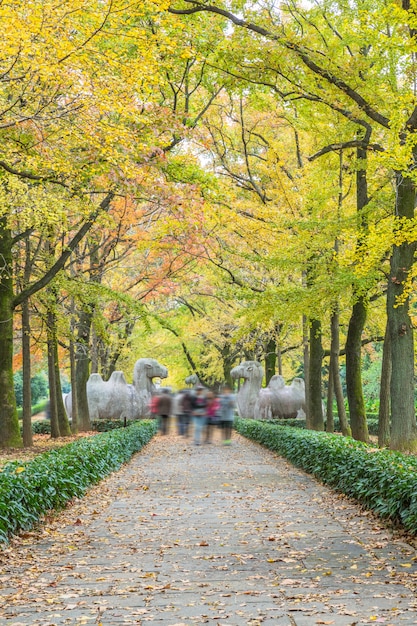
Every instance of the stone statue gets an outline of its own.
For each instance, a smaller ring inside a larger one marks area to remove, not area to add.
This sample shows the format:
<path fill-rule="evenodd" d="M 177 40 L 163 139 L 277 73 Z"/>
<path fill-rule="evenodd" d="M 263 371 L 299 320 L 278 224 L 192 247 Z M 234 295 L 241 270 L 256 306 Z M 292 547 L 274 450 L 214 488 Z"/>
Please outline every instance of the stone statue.
<path fill-rule="evenodd" d="M 282 376 L 276 375 L 271 378 L 267 387 L 260 390 L 257 402 L 254 411 L 255 418 L 261 419 L 284 418 L 295 418 L 304 413 L 306 408 L 305 391 L 305 384 L 303 379 L 299 378 L 294 378 L 290 385 L 286 386 Z"/>
<path fill-rule="evenodd" d="M 239 416 L 243 418 L 253 418 L 255 405 L 257 401 L 264 373 L 262 365 L 256 361 L 245 361 L 231 370 L 231 379 L 238 379 L 243 378 L 244 382 L 236 397 Z"/>
<path fill-rule="evenodd" d="M 135 363 L 133 375 L 133 385 L 138 399 L 139 411 L 141 417 L 146 417 L 150 416 L 150 400 L 152 395 L 156 392 L 156 388 L 153 382 L 153 378 L 166 378 L 168 375 L 168 371 L 166 367 L 159 364 L 157 360 L 148 358 L 141 358 Z"/>
<path fill-rule="evenodd" d="M 90 420 L 105 419 L 111 419 L 130 420 L 144 418 L 150 415 L 149 405 L 151 396 L 156 390 L 152 378 L 166 378 L 168 374 L 167 368 L 160 365 L 155 359 L 143 358 L 137 361 L 134 366 L 133 385 L 128 384 L 122 371 L 114 371 L 108 381 L 104 381 L 99 373 L 92 373 L 87 382 L 87 396 L 90 415 Z M 64 403 L 68 416 L 72 418 L 72 396 L 70 392 L 64 396 Z"/>
<path fill-rule="evenodd" d="M 196 386 L 201 383 L 200 382 L 198 376 L 194 373 L 185 378 L 185 384 L 188 385 L 195 387 Z"/>

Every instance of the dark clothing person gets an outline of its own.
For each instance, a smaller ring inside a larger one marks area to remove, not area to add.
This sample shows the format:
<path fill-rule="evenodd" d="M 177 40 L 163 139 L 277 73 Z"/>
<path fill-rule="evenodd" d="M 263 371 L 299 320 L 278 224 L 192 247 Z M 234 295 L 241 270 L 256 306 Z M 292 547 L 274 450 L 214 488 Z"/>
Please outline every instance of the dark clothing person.
<path fill-rule="evenodd" d="M 190 391 L 186 389 L 181 395 L 178 401 L 178 416 L 179 434 L 188 437 L 189 435 L 189 427 L 191 419 L 192 407 L 192 395 Z"/>
<path fill-rule="evenodd" d="M 160 431 L 162 435 L 166 435 L 168 431 L 168 421 L 172 411 L 173 402 L 169 392 L 165 391 L 159 396 L 158 407 L 159 423 L 160 427 Z"/>

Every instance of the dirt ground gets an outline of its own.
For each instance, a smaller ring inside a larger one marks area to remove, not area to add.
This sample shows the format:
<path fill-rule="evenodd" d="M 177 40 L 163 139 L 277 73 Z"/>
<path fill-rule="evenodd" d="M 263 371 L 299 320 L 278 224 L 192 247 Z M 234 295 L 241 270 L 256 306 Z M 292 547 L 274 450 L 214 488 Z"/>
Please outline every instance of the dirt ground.
<path fill-rule="evenodd" d="M 40 454 L 63 446 L 82 437 L 95 435 L 97 432 L 87 432 L 68 437 L 64 437 L 57 439 L 52 439 L 49 434 L 39 434 L 33 435 L 33 446 L 26 448 L 20 448 L 0 449 L 0 468 L 8 462 L 13 461 L 25 462 L 31 460 Z"/>

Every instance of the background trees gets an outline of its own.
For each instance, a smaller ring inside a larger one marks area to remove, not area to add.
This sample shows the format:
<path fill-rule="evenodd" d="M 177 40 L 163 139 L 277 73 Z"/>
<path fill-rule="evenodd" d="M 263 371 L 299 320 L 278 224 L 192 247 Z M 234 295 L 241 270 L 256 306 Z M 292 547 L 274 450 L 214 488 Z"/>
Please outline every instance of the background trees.
<path fill-rule="evenodd" d="M 79 428 L 90 428 L 84 385 L 92 369 L 108 376 L 115 367 L 131 372 L 133 362 L 149 347 L 156 357 L 175 363 L 172 382 L 179 385 L 191 369 L 213 386 L 228 378 L 231 367 L 242 358 L 264 360 L 268 379 L 276 370 L 288 376 L 302 372 L 307 381 L 310 427 L 324 429 L 322 376 L 331 352 L 330 385 L 337 393 L 339 414 L 344 424 L 338 356 L 345 356 L 347 397 L 353 436 L 365 440 L 368 436 L 361 376 L 363 344 L 385 334 L 386 321 L 390 338 L 392 427 L 391 445 L 402 450 L 415 448 L 413 315 L 415 168 L 415 62 L 414 13 L 407 3 L 362 0 L 348 4 L 324 0 L 309 6 L 293 1 L 275 5 L 235 2 L 235 12 L 221 2 L 211 5 L 194 1 L 135 3 L 127 9 L 121 1 L 84 5 L 68 0 L 58 7 L 49 2 L 1 6 L 2 17 L 11 23 L 1 61 L 0 89 L 1 193 L 0 244 L 4 267 L 0 277 L 0 445 L 20 445 L 11 381 L 15 312 L 22 312 L 25 337 L 33 325 L 43 337 L 47 319 L 54 320 L 55 359 L 67 364 L 71 353 Z"/>

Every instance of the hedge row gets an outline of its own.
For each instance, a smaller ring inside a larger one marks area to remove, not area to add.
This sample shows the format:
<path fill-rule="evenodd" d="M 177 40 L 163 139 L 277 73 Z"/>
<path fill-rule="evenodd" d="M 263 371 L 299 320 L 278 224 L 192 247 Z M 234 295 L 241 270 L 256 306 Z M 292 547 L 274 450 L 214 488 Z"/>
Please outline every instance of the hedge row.
<path fill-rule="evenodd" d="M 91 485 L 97 483 L 107 475 L 116 470 L 151 439 L 157 429 L 157 422 L 149 420 L 144 420 L 125 428 L 81 439 L 65 446 L 42 454 L 28 463 L 8 462 L 0 472 L 0 541 L 6 541 L 10 535 L 21 529 L 30 529 L 47 510 L 62 508 L 72 497 L 81 497 Z"/>
<path fill-rule="evenodd" d="M 306 428 L 306 419 L 274 419 L 267 421 L 270 423 L 288 426 L 304 429 Z M 378 436 L 378 418 L 368 417 L 367 418 L 368 431 L 370 435 Z M 339 418 L 335 416 L 334 421 L 334 429 L 337 433 L 341 431 Z"/>
<path fill-rule="evenodd" d="M 49 401 L 48 399 L 45 399 L 32 406 L 31 410 L 31 414 L 32 416 L 44 411 L 46 411 Z M 18 407 L 17 410 L 18 418 L 21 419 L 23 411 L 22 407 Z"/>
<path fill-rule="evenodd" d="M 116 429 L 125 427 L 123 420 L 91 420 L 91 430 L 98 432 L 105 432 Z M 49 420 L 38 420 L 32 422 L 32 432 L 35 434 L 51 434 L 51 424 Z M 129 425 L 133 422 L 128 422 Z"/>
<path fill-rule="evenodd" d="M 237 419 L 235 425 L 237 431 L 282 455 L 295 465 L 312 474 L 323 482 L 343 493 L 356 499 L 381 516 L 401 523 L 410 532 L 417 534 L 417 458 L 388 450 L 374 450 L 370 446 L 347 437 L 325 433 L 292 428 L 259 421 Z"/>

